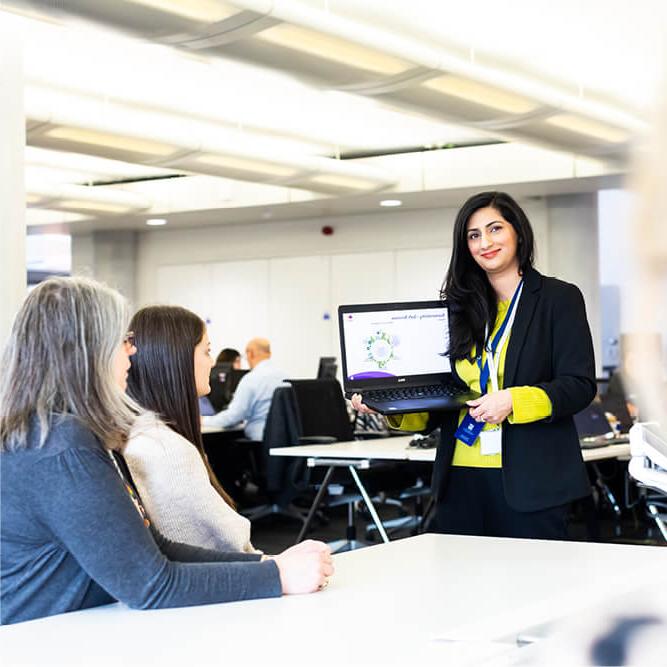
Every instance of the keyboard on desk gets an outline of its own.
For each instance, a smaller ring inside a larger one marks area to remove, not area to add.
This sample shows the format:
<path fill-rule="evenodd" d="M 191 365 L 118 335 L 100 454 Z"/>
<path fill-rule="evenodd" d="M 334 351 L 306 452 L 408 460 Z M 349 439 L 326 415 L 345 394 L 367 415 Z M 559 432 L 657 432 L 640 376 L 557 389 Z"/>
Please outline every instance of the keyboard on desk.
<path fill-rule="evenodd" d="M 580 445 L 582 449 L 592 449 L 610 446 L 610 445 L 629 444 L 629 435 L 624 435 L 609 437 L 602 435 L 603 436 L 587 437 L 580 439 Z"/>

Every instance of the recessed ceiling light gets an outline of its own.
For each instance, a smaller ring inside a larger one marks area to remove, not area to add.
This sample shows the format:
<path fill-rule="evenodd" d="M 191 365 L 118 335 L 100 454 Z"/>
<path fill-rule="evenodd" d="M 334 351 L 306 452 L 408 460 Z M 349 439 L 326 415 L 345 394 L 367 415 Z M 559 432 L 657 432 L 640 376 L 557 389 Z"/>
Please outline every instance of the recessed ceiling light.
<path fill-rule="evenodd" d="M 402 205 L 402 201 L 397 199 L 387 199 L 380 201 L 380 206 L 387 207 L 398 207 Z"/>
<path fill-rule="evenodd" d="M 165 219 L 160 218 L 157 218 L 153 219 L 148 219 L 146 222 L 147 225 L 152 226 L 162 226 L 167 224 L 167 220 Z"/>

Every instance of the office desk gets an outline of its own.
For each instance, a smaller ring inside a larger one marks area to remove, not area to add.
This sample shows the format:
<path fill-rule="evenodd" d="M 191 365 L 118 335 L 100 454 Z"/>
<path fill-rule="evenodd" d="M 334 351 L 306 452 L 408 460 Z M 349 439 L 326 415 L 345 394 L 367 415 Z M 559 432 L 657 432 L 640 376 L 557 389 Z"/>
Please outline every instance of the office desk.
<path fill-rule="evenodd" d="M 311 445 L 274 448 L 270 450 L 271 455 L 306 458 L 308 467 L 326 466 L 328 468 L 319 490 L 312 504 L 307 518 L 297 539 L 297 543 L 305 537 L 312 522 L 316 511 L 324 497 L 333 472 L 338 467 L 347 467 L 362 496 L 380 536 L 384 542 L 389 542 L 389 538 L 366 489 L 356 470 L 369 468 L 373 460 L 402 460 L 414 462 L 435 462 L 436 448 L 422 449 L 408 446 L 413 436 L 409 436 L 341 442 L 324 445 Z M 630 456 L 630 444 L 619 444 L 592 449 L 582 449 L 582 455 L 585 462 L 589 462 Z"/>
<path fill-rule="evenodd" d="M 319 665 L 479 665 L 481 652 L 521 653 L 513 644 L 495 645 L 490 642 L 507 633 L 516 633 L 535 623 L 551 620 L 656 580 L 664 570 L 665 551 L 658 547 L 521 540 L 426 534 L 335 556 L 336 573 L 326 591 L 312 595 L 155 611 L 133 611 L 116 604 L 0 628 L 0 654 L 3 665 L 58 666 L 190 666 L 231 664 L 308 666 Z M 473 640 L 474 644 L 454 640 Z"/>
<path fill-rule="evenodd" d="M 274 448 L 270 450 L 271 455 L 294 457 L 303 457 L 317 461 L 324 459 L 397 460 L 431 462 L 435 460 L 436 448 L 422 449 L 408 446 L 413 436 L 403 436 L 345 442 L 338 442 L 322 445 L 309 445 Z M 603 459 L 622 458 L 630 456 L 630 444 L 618 444 L 590 449 L 582 449 L 582 455 L 585 462 L 589 462 Z"/>

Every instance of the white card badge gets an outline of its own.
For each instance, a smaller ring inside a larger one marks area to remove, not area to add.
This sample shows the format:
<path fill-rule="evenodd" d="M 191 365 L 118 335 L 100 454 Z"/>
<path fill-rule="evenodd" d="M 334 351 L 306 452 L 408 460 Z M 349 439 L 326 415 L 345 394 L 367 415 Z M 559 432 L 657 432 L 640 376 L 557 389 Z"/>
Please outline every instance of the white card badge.
<path fill-rule="evenodd" d="M 492 430 L 485 430 L 480 433 L 480 450 L 481 454 L 487 456 L 500 454 L 502 449 L 502 432 L 501 428 L 496 428 Z"/>

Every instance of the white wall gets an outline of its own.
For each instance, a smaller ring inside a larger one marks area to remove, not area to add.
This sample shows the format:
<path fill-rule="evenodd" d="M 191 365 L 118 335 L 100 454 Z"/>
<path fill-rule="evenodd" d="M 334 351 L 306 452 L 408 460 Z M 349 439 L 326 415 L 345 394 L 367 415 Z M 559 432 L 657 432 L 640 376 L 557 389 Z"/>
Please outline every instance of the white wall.
<path fill-rule="evenodd" d="M 26 234 L 24 172 L 25 116 L 23 102 L 23 46 L 19 31 L 14 28 L 12 20 L 0 20 L 0 93 L 3 99 L 0 119 L 0 349 L 9 334 L 13 320 L 26 294 Z"/>
<path fill-rule="evenodd" d="M 596 192 L 580 194 L 551 196 L 548 200 L 550 263 L 550 273 L 556 277 L 576 284 L 583 293 L 594 346 L 597 372 L 599 376 L 602 372 L 600 310 L 599 288 L 600 284 L 598 250 L 598 213 Z"/>
<path fill-rule="evenodd" d="M 635 250 L 635 241 L 632 231 L 632 213 L 634 201 L 633 196 L 627 190 L 606 190 L 598 192 L 599 221 L 600 232 L 599 247 L 600 279 L 601 285 L 616 285 L 620 291 L 620 326 L 621 334 L 641 330 L 640 320 L 634 308 L 637 301 L 633 296 L 639 287 L 636 283 L 637 269 L 637 254 Z"/>
<path fill-rule="evenodd" d="M 313 376 L 319 355 L 339 356 L 336 308 L 341 303 L 427 299 L 436 298 L 447 267 L 455 209 L 445 208 L 413 211 L 383 212 L 370 215 L 178 229 L 152 229 L 137 234 L 134 299 L 137 306 L 153 303 L 177 303 L 190 308 L 208 320 L 214 351 L 226 345 L 243 349 L 248 339 L 259 334 L 271 338 L 276 359 L 289 375 Z M 595 196 L 532 198 L 521 201 L 533 225 L 536 237 L 538 270 L 580 284 L 586 299 L 594 336 L 600 328 L 597 307 L 598 262 L 582 261 L 582 242 L 597 244 L 597 220 Z M 90 263 L 107 273 L 101 277 L 111 284 L 128 284 L 133 274 L 127 235 L 119 233 L 117 250 L 111 250 L 108 232 L 103 238 L 83 238 L 73 244 L 75 268 Z M 323 236 L 320 229 L 324 223 L 334 228 L 333 236 Z M 114 279 L 114 269 L 124 273 Z M 81 261 L 77 261 L 77 247 L 81 252 Z"/>
<path fill-rule="evenodd" d="M 599 192 L 598 200 L 599 205 L 600 245 L 599 249 L 600 277 L 601 284 L 617 287 L 619 293 L 620 309 L 619 333 L 622 341 L 625 336 L 635 334 L 658 333 L 662 336 L 663 362 L 667 361 L 667 309 L 663 308 L 656 314 L 658 332 L 651 330 L 656 324 L 647 324 L 647 320 L 642 311 L 642 305 L 639 296 L 645 287 L 640 279 L 638 241 L 647 239 L 639 239 L 636 221 L 636 197 L 627 190 L 606 190 Z"/>
<path fill-rule="evenodd" d="M 120 291 L 132 304 L 136 304 L 137 268 L 137 233 L 133 231 L 99 231 L 86 234 L 72 235 L 72 274 L 85 275 L 93 277 Z"/>
<path fill-rule="evenodd" d="M 136 296 L 140 305 L 157 302 L 178 303 L 190 308 L 208 321 L 214 350 L 228 345 L 242 350 L 247 340 L 256 334 L 271 338 L 276 361 L 291 375 L 313 376 L 319 356 L 339 356 L 336 307 L 343 303 L 374 302 L 436 298 L 447 267 L 455 209 L 394 212 L 335 218 L 170 230 L 150 230 L 139 235 Z M 523 202 L 531 218 L 541 247 L 548 248 L 545 201 L 536 199 Z M 334 228 L 333 236 L 323 236 L 320 229 L 324 223 Z M 548 252 L 541 252 L 542 267 L 547 265 Z"/>

